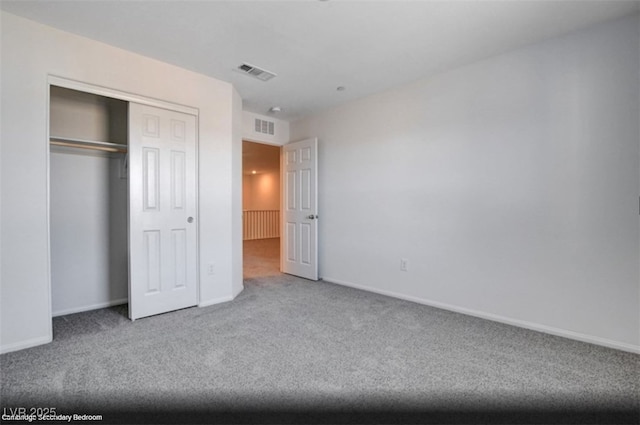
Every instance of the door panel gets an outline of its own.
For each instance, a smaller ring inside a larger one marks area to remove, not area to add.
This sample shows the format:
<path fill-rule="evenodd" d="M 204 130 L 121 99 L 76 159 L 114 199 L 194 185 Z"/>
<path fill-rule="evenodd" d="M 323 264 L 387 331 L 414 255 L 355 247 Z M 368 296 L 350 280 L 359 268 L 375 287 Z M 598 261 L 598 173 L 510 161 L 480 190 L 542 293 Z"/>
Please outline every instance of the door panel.
<path fill-rule="evenodd" d="M 312 232 L 312 225 L 309 223 L 300 223 L 300 256 L 301 256 L 300 260 L 301 264 L 309 266 L 313 263 L 311 257 L 313 251 L 311 246 Z"/>
<path fill-rule="evenodd" d="M 296 171 L 286 171 L 286 186 L 285 190 L 286 196 L 286 210 L 292 211 L 296 209 L 296 203 L 297 199 L 296 194 Z"/>
<path fill-rule="evenodd" d="M 174 272 L 174 288 L 182 288 L 186 286 L 187 273 L 187 260 L 186 255 L 187 251 L 186 246 L 186 231 L 182 229 L 174 229 L 172 232 L 172 265 Z"/>
<path fill-rule="evenodd" d="M 144 160 L 143 165 L 143 173 L 144 209 L 145 211 L 156 210 L 158 205 L 157 203 L 159 198 L 159 181 L 158 166 L 159 153 L 158 149 L 152 148 L 143 148 L 143 156 Z"/>
<path fill-rule="evenodd" d="M 317 230 L 317 139 L 313 138 L 283 146 L 284 162 L 284 207 L 283 222 L 284 236 L 282 268 L 283 272 L 314 280 L 318 280 Z"/>
<path fill-rule="evenodd" d="M 148 230 L 143 232 L 144 242 L 144 250 L 145 269 L 143 270 L 144 274 L 144 282 L 146 282 L 146 290 L 145 294 L 150 294 L 160 292 L 160 276 L 161 272 L 160 263 L 160 232 L 156 230 Z"/>
<path fill-rule="evenodd" d="M 134 319 L 197 305 L 196 244 L 196 116 L 138 104 L 130 103 L 129 110 L 129 220 L 130 262 L 129 316 Z"/>
<path fill-rule="evenodd" d="M 171 209 L 178 210 L 184 209 L 186 183 L 185 174 L 185 164 L 186 156 L 184 152 L 171 151 Z"/>

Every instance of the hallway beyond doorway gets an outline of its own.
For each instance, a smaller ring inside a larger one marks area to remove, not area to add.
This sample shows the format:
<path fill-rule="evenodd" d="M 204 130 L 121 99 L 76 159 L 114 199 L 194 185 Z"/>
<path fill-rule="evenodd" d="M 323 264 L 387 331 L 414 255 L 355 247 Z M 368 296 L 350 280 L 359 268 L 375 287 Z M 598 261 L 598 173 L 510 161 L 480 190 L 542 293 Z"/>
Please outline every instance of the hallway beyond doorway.
<path fill-rule="evenodd" d="M 244 259 L 243 274 L 243 279 L 249 279 L 257 277 L 273 276 L 280 274 L 280 266 L 279 262 L 280 248 L 280 238 L 270 238 L 268 239 L 247 240 L 243 241 L 243 255 Z"/>

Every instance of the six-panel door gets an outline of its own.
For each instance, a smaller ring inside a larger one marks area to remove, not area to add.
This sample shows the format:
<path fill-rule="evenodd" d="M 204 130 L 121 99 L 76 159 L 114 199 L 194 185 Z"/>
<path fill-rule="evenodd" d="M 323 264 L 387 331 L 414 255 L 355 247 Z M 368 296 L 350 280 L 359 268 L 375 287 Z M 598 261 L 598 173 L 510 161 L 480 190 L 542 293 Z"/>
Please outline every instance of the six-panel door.
<path fill-rule="evenodd" d="M 284 194 L 283 259 L 282 264 L 283 272 L 314 280 L 318 280 L 317 234 L 317 139 L 313 138 L 285 145 L 283 149 L 284 175 Z"/>
<path fill-rule="evenodd" d="M 129 230 L 130 264 L 129 315 L 132 320 L 139 318 L 197 305 L 196 247 L 196 116 L 133 103 L 129 107 Z"/>

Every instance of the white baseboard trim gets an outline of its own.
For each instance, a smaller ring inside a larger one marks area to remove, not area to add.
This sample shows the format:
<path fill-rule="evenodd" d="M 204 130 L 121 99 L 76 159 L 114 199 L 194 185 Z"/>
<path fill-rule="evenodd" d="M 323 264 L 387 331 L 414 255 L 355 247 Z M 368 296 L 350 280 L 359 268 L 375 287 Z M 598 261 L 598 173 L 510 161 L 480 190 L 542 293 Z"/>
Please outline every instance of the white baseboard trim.
<path fill-rule="evenodd" d="M 205 307 L 230 301 L 234 299 L 244 290 L 244 286 L 240 286 L 238 289 L 234 290 L 233 294 L 229 296 L 221 297 L 201 302 L 198 305 L 198 307 Z"/>
<path fill-rule="evenodd" d="M 607 339 L 562 329 L 526 321 L 511 318 L 443 303 L 417 297 L 392 291 L 382 290 L 327 277 L 323 277 L 324 281 L 361 290 L 417 303 L 450 311 L 480 318 L 558 336 L 628 352 L 640 354 L 640 346 L 630 344 Z"/>
<path fill-rule="evenodd" d="M 198 307 L 205 307 L 230 301 L 235 297 L 232 296 L 227 296 L 223 297 L 220 297 L 198 303 Z"/>
<path fill-rule="evenodd" d="M 63 310 L 55 311 L 52 314 L 53 317 L 61 316 L 71 314 L 83 312 L 88 311 L 120 305 L 128 303 L 128 298 L 120 298 L 122 299 L 111 300 L 111 301 L 85 306 L 72 308 Z"/>
<path fill-rule="evenodd" d="M 52 342 L 52 337 L 50 334 L 49 336 L 34 338 L 32 339 L 11 344 L 4 345 L 0 347 L 0 354 L 8 353 L 11 352 L 25 349 L 40 345 L 46 344 Z"/>

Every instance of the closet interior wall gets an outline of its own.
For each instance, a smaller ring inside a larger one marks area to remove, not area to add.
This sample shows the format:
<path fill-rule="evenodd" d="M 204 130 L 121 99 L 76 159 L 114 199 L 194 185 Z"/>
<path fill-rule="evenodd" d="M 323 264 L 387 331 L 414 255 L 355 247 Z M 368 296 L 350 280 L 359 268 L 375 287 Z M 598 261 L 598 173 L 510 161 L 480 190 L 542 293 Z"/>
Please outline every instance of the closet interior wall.
<path fill-rule="evenodd" d="M 99 150 L 51 145 L 50 160 L 50 217 L 52 314 L 56 316 L 126 303 L 128 299 L 128 245 L 127 212 L 128 193 L 126 153 L 107 152 Z M 128 145 L 128 102 L 59 87 L 51 86 L 50 95 L 50 138 L 79 139 Z"/>

